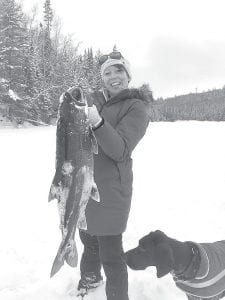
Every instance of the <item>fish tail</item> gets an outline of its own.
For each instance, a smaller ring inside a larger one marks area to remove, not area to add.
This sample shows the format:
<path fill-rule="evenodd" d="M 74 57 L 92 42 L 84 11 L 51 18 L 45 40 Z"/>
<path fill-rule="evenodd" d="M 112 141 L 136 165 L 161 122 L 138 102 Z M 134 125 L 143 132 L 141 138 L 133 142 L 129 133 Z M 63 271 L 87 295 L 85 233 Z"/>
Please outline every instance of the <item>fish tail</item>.
<path fill-rule="evenodd" d="M 60 246 L 57 254 L 54 260 L 51 271 L 50 276 L 51 277 L 53 277 L 61 268 L 64 264 L 64 261 L 66 261 L 68 265 L 72 267 L 76 267 L 78 263 L 78 253 L 76 245 L 74 240 L 71 239 L 65 247 L 63 251 L 61 245 Z"/>
<path fill-rule="evenodd" d="M 50 276 L 51 277 L 53 277 L 61 268 L 64 264 L 64 259 L 61 254 L 59 250 L 54 260 L 51 271 Z"/>
<path fill-rule="evenodd" d="M 93 182 L 93 185 L 91 191 L 91 198 L 96 201 L 99 202 L 100 202 L 100 197 L 99 192 L 97 186 L 95 182 Z"/>

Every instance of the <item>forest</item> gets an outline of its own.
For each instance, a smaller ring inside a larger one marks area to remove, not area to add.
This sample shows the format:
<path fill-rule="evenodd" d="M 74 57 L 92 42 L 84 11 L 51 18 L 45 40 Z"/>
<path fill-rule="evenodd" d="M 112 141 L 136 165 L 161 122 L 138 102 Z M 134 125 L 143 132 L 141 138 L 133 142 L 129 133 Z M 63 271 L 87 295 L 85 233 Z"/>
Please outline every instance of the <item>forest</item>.
<path fill-rule="evenodd" d="M 28 121 L 34 125 L 42 125 L 55 124 L 57 116 L 60 95 L 71 86 L 78 85 L 85 90 L 102 88 L 102 83 L 99 68 L 98 59 L 101 54 L 100 49 L 94 54 L 92 48 L 87 49 L 80 53 L 79 42 L 74 41 L 73 36 L 63 34 L 60 20 L 53 11 L 50 0 L 43 1 L 42 20 L 40 21 L 37 16 L 37 9 L 33 8 L 32 12 L 28 15 L 24 13 L 22 5 L 14 0 L 0 0 L 0 113 L 16 126 Z M 219 89 L 210 90 L 206 92 L 194 93 L 166 98 L 153 99 L 150 113 L 152 122 L 185 120 L 214 121 L 225 121 L 225 88 Z"/>
<path fill-rule="evenodd" d="M 31 120 L 34 124 L 43 123 L 48 124 L 56 117 L 59 100 L 59 98 L 63 91 L 74 85 L 81 85 L 84 89 L 89 88 L 98 89 L 102 84 L 99 70 L 98 59 L 100 52 L 94 54 L 91 48 L 86 50 L 81 55 L 79 52 L 79 43 L 75 44 L 71 35 L 62 35 L 60 19 L 53 13 L 50 0 L 46 0 L 43 4 L 43 20 L 40 22 L 37 18 L 37 12 L 34 8 L 29 16 L 24 13 L 21 5 L 14 0 L 0 0 L 0 105 L 1 109 L 9 118 L 21 123 L 25 120 Z"/>

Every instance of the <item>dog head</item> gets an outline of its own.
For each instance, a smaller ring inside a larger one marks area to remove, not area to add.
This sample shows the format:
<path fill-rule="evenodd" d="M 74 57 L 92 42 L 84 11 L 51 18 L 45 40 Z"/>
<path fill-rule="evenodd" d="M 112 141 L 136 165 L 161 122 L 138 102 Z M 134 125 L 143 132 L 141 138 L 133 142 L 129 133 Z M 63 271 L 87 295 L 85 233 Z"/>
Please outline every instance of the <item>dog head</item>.
<path fill-rule="evenodd" d="M 151 232 L 147 235 L 140 239 L 137 247 L 126 252 L 125 255 L 127 264 L 131 269 L 138 270 L 143 270 L 150 266 L 155 266 L 157 270 L 157 277 L 159 278 L 165 275 L 170 272 L 173 268 L 174 264 L 174 260 L 173 251 L 171 247 L 169 242 L 169 238 L 161 231 L 157 230 L 158 231 Z"/>

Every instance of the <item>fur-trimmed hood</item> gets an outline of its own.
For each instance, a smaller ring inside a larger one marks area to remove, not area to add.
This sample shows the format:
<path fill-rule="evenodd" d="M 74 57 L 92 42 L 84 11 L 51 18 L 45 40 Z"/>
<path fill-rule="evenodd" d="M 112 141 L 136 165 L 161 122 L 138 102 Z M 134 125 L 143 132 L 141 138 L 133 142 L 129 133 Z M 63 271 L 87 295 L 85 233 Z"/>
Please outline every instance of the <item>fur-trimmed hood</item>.
<path fill-rule="evenodd" d="M 131 88 L 125 89 L 120 92 L 115 96 L 110 98 L 108 94 L 107 90 L 99 90 L 87 95 L 88 105 L 92 107 L 93 103 L 97 106 L 98 111 L 101 113 L 103 106 L 109 106 L 115 103 L 123 101 L 130 99 L 138 99 L 143 101 L 143 102 L 147 107 L 148 114 L 150 114 L 150 110 L 151 104 L 154 100 L 152 94 L 152 92 L 148 84 L 144 84 L 138 88 Z"/>
<path fill-rule="evenodd" d="M 144 84 L 138 88 L 130 88 L 122 90 L 122 91 L 115 96 L 111 98 L 109 96 L 107 90 L 102 90 L 96 91 L 91 94 L 87 95 L 88 105 L 90 106 L 94 103 L 97 107 L 100 113 L 103 106 L 104 105 L 110 105 L 114 103 L 129 99 L 138 99 L 142 100 L 148 107 L 154 100 L 152 94 L 152 92 L 148 84 Z"/>

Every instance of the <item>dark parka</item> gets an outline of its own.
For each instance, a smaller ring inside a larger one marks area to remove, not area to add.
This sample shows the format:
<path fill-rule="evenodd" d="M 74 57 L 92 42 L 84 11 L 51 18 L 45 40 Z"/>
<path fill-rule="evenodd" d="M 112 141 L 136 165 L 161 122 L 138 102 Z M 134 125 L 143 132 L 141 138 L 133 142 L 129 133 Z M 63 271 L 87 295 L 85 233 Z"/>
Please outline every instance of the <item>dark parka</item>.
<path fill-rule="evenodd" d="M 100 195 L 100 203 L 90 199 L 86 208 L 87 232 L 92 235 L 115 235 L 124 232 L 126 227 L 131 203 L 133 175 L 132 170 L 132 160 L 131 156 L 132 152 L 145 133 L 149 122 L 149 112 L 152 95 L 145 85 L 142 89 L 128 89 L 124 90 L 114 97 L 107 99 L 104 92 L 98 92 L 93 94 L 93 100 L 100 114 L 104 119 L 104 124 L 94 132 L 99 146 L 98 153 L 94 158 L 94 176 Z"/>

